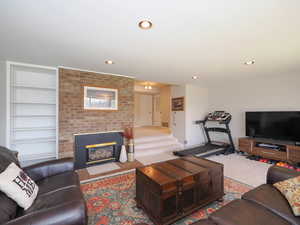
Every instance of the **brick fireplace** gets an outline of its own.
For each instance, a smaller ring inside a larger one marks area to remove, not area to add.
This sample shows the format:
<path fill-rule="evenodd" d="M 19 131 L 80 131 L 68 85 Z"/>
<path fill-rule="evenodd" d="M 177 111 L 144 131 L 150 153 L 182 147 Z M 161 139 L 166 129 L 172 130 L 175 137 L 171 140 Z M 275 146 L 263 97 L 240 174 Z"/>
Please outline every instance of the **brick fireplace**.
<path fill-rule="evenodd" d="M 123 131 L 125 127 L 133 127 L 134 115 L 134 79 L 126 77 L 103 74 L 67 69 L 60 68 L 59 71 L 59 158 L 75 156 L 74 153 L 75 134 L 96 133 L 111 131 Z M 87 85 L 108 88 L 117 88 L 119 97 L 118 99 L 119 105 L 118 110 L 114 111 L 88 110 L 84 110 L 83 103 L 84 86 Z M 92 143 L 88 143 L 85 145 L 101 144 L 97 142 L 93 142 Z"/>

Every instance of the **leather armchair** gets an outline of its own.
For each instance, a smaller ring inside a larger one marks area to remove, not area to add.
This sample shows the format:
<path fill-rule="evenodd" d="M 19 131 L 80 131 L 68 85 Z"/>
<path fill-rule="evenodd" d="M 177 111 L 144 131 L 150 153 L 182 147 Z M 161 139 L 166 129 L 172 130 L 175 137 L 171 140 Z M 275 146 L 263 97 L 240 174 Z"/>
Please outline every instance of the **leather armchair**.
<path fill-rule="evenodd" d="M 300 176 L 300 172 L 276 166 L 273 166 L 269 168 L 266 179 L 267 183 L 257 187 L 244 194 L 241 199 L 235 200 L 215 212 L 210 215 L 208 219 L 202 220 L 192 224 L 195 225 L 270 225 L 291 225 L 289 224 L 300 225 L 300 218 L 294 215 L 286 199 L 272 184 L 287 179 L 298 176 Z"/>
<path fill-rule="evenodd" d="M 62 159 L 39 163 L 34 165 L 23 168 L 23 169 L 36 183 L 39 187 L 39 192 L 37 197 L 32 206 L 25 211 L 22 208 L 18 207 L 16 214 L 16 218 L 12 219 L 3 225 L 87 225 L 87 216 L 86 205 L 80 188 L 80 184 L 78 176 L 74 170 L 74 164 L 73 159 L 69 158 L 66 159 Z M 6 203 L 0 203 L 1 205 Z"/>

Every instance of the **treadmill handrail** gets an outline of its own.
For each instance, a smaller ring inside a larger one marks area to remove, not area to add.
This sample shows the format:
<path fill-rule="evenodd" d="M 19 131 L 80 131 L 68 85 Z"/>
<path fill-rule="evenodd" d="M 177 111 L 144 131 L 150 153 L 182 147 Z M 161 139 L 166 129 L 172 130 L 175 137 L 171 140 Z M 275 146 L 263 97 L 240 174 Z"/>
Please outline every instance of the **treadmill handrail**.
<path fill-rule="evenodd" d="M 226 129 L 227 128 L 215 127 L 208 127 L 210 128 L 206 127 L 204 128 L 209 132 L 217 132 L 226 133 L 230 133 L 230 130 Z"/>

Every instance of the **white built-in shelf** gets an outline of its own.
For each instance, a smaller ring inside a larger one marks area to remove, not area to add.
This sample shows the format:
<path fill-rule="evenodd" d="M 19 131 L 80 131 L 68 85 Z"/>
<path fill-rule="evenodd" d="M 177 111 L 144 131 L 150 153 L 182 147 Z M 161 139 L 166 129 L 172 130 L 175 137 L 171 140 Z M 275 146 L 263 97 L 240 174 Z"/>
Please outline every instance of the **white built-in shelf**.
<path fill-rule="evenodd" d="M 33 89 L 39 90 L 52 91 L 56 91 L 56 88 L 54 87 L 36 87 L 30 86 L 16 85 L 12 85 L 12 87 L 17 88 L 24 89 L 28 89 L 35 90 Z"/>
<path fill-rule="evenodd" d="M 7 64 L 8 97 L 8 114 L 7 131 L 8 135 L 7 140 L 8 146 L 18 150 L 20 156 L 24 156 L 22 160 L 41 158 L 56 157 L 58 148 L 58 72 L 57 68 L 47 67 L 37 65 L 9 62 Z"/>
<path fill-rule="evenodd" d="M 12 141 L 16 144 L 20 144 L 35 143 L 41 143 L 56 142 L 56 137 L 49 137 L 47 138 L 40 138 L 24 139 L 15 139 Z"/>
<path fill-rule="evenodd" d="M 24 128 L 13 128 L 13 131 L 17 132 L 18 131 L 39 131 L 52 130 L 56 130 L 56 127 L 26 127 Z"/>
<path fill-rule="evenodd" d="M 38 102 L 12 102 L 12 104 L 24 104 L 39 105 L 56 105 L 56 103 L 52 103 Z"/>
<path fill-rule="evenodd" d="M 15 115 L 11 117 L 18 118 L 35 118 L 50 117 L 56 117 L 56 115 Z"/>

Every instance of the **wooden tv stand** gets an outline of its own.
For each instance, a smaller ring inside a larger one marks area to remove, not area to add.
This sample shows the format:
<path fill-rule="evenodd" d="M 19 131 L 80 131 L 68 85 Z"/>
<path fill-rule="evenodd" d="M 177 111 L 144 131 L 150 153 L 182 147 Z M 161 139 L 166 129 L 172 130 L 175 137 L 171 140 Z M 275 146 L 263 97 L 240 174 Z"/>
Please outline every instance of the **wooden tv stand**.
<path fill-rule="evenodd" d="M 286 142 L 276 141 L 264 139 L 260 139 L 244 137 L 245 138 L 239 138 L 239 149 L 240 151 L 248 153 L 250 155 L 260 156 L 264 158 L 276 160 L 281 161 L 285 161 L 294 164 L 300 163 L 300 146 L 297 146 L 290 142 Z M 280 150 L 278 150 L 266 147 L 261 147 L 257 145 L 261 143 L 269 144 L 274 145 L 280 146 Z"/>

